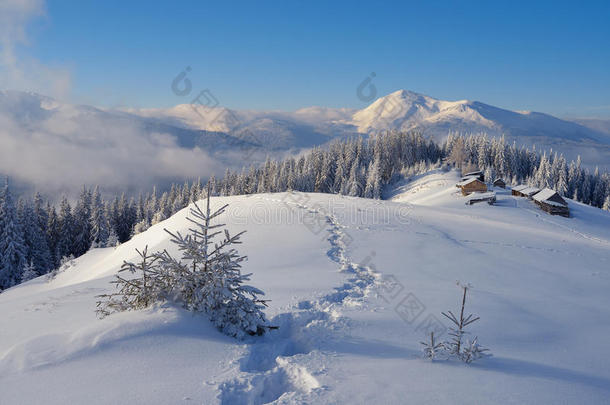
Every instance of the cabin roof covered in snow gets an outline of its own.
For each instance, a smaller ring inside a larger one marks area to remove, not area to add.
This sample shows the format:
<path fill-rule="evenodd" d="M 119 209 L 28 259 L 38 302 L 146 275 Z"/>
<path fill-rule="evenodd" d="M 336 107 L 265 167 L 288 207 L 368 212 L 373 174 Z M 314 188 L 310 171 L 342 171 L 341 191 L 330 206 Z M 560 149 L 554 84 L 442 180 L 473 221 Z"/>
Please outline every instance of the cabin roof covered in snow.
<path fill-rule="evenodd" d="M 464 177 L 469 176 L 477 176 L 483 174 L 483 172 L 481 171 L 474 171 L 472 172 L 466 173 L 464 176 Z"/>
<path fill-rule="evenodd" d="M 544 202 L 552 205 L 563 206 L 567 205 L 567 203 L 562 203 L 559 201 L 565 201 L 556 191 L 548 188 L 545 188 L 533 196 L 533 200 L 540 202 Z"/>
<path fill-rule="evenodd" d="M 471 193 L 468 197 L 468 199 L 483 199 L 492 198 L 496 196 L 496 194 L 494 191 L 491 191 L 487 192 L 475 192 Z"/>
<path fill-rule="evenodd" d="M 539 188 L 533 187 L 528 187 L 526 188 L 521 190 L 517 190 L 521 193 L 526 195 L 531 196 L 539 192 L 540 190 Z"/>
<path fill-rule="evenodd" d="M 520 191 L 519 192 L 529 187 L 526 185 L 520 184 L 522 185 L 518 185 L 512 188 L 512 190 L 516 191 Z"/>
<path fill-rule="evenodd" d="M 476 181 L 480 182 L 481 181 L 477 178 L 475 177 L 471 177 L 469 178 L 464 180 L 457 183 L 456 185 L 460 187 L 471 183 Z"/>

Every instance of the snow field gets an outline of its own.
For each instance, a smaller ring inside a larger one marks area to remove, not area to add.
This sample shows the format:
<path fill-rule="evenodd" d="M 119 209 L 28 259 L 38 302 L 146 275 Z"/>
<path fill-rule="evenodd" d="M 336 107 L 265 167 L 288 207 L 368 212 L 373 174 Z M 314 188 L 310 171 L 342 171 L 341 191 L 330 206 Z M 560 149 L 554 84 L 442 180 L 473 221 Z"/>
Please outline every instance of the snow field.
<path fill-rule="evenodd" d="M 135 259 L 135 248 L 172 249 L 162 229 L 186 230 L 186 209 L 115 249 L 94 249 L 50 283 L 39 278 L 0 294 L 0 383 L 6 403 L 138 403 L 219 403 L 223 404 L 304 403 L 604 403 L 610 394 L 610 352 L 603 339 L 610 331 L 610 214 L 569 200 L 573 218 L 551 217 L 526 200 L 510 196 L 508 191 L 498 190 L 498 205 L 479 204 L 467 207 L 454 186 L 457 174 L 433 172 L 389 191 L 390 202 L 318 194 L 286 193 L 214 198 L 213 205 L 232 204 L 225 220 L 232 232 L 247 229 L 239 252 L 250 257 L 243 270 L 253 273 L 252 284 L 264 290 L 271 301 L 268 316 L 279 329 L 261 337 L 240 342 L 219 334 L 206 319 L 167 305 L 140 311 L 113 315 L 101 321 L 94 318 L 95 295 L 110 289 L 109 281 L 124 260 Z M 435 318 L 447 327 L 439 312 L 458 309 L 460 294 L 456 281 L 473 283 L 465 309 L 482 317 L 470 327 L 494 356 L 468 366 L 454 361 L 427 362 L 421 359 L 421 342 L 430 326 L 422 321 Z"/>

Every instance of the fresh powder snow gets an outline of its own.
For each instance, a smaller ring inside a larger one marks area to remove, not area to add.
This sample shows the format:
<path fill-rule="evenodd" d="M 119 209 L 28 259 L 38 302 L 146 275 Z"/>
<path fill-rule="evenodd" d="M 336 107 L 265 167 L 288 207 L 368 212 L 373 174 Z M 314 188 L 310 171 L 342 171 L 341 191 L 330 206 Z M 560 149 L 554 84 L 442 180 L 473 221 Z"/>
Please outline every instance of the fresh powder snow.
<path fill-rule="evenodd" d="M 136 248 L 178 253 L 163 229 L 185 232 L 189 229 L 188 207 L 116 248 L 91 249 L 51 279 L 42 276 L 0 293 L 0 402 L 14 404 L 135 404 L 201 403 L 210 404 L 315 403 L 605 403 L 610 396 L 610 350 L 606 342 L 610 329 L 610 213 L 569 200 L 571 219 L 548 215 L 526 198 L 510 196 L 510 190 L 495 188 L 496 204 L 467 205 L 455 185 L 460 179 L 457 172 L 436 170 L 385 189 L 384 200 L 295 192 L 212 198 L 212 208 L 230 204 L 220 221 L 233 233 L 245 230 L 239 252 L 249 257 L 242 271 L 253 274 L 251 284 L 265 290 L 270 324 L 280 327 L 262 336 L 237 340 L 219 333 L 204 315 L 195 315 L 167 303 L 144 310 L 114 314 L 100 320 L 95 317 L 96 295 L 113 291 L 110 282 L 124 261 L 137 260 Z M 454 360 L 423 360 L 421 342 L 432 329 L 440 339 L 447 339 L 448 322 L 440 312 L 457 311 L 462 301 L 458 282 L 471 284 L 465 310 L 481 317 L 469 329 L 493 355 L 468 365 Z"/>

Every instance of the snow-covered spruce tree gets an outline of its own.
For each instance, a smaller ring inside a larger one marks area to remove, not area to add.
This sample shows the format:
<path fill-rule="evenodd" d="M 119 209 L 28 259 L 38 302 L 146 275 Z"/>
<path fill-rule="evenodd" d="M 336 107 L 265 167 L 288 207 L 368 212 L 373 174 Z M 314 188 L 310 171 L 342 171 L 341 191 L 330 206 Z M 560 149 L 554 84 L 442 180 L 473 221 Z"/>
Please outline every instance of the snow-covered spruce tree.
<path fill-rule="evenodd" d="M 369 164 L 368 175 L 364 193 L 364 197 L 366 198 L 381 199 L 381 181 L 379 171 L 379 160 L 380 159 L 376 158 Z"/>
<path fill-rule="evenodd" d="M 38 219 L 35 210 L 30 201 L 26 201 L 20 200 L 18 209 L 19 215 L 19 219 L 22 225 L 25 249 L 25 255 L 26 263 L 31 263 L 39 274 L 44 274 L 53 268 L 54 266 L 46 238 L 46 233 L 40 227 Z"/>
<path fill-rule="evenodd" d="M 74 254 L 74 219 L 72 215 L 72 209 L 66 197 L 64 196 L 60 204 L 60 209 L 58 221 L 59 223 L 59 239 L 57 243 L 56 252 L 58 258 L 60 259 Z"/>
<path fill-rule="evenodd" d="M 91 216 L 90 220 L 91 226 L 91 241 L 93 247 L 106 247 L 109 235 L 109 226 L 104 204 L 100 193 L 99 186 L 96 186 L 92 195 L 91 210 Z"/>
<path fill-rule="evenodd" d="M 37 272 L 35 267 L 32 261 L 29 262 L 29 263 L 24 266 L 21 276 L 21 282 L 25 282 L 33 279 L 39 276 L 39 273 Z"/>
<path fill-rule="evenodd" d="M 189 311 L 206 313 L 215 325 L 225 334 L 239 338 L 245 335 L 261 335 L 270 327 L 263 312 L 266 302 L 258 297 L 265 295 L 261 290 L 245 284 L 250 278 L 250 274 L 241 274 L 241 264 L 247 257 L 239 255 L 232 246 L 241 243 L 240 238 L 243 232 L 231 236 L 227 230 L 219 231 L 224 224 L 211 225 L 211 221 L 224 213 L 227 205 L 211 213 L 210 198 L 207 197 L 205 212 L 196 203 L 190 210 L 191 218 L 187 218 L 194 225 L 186 235 L 165 230 L 171 237 L 171 241 L 177 245 L 182 257 L 178 260 L 165 251 L 149 254 L 147 249 L 138 253 L 142 259 L 138 264 L 124 262 L 121 272 L 128 271 L 138 276 L 128 279 L 119 274 L 113 282 L 118 287 L 118 292 L 99 296 L 97 314 L 102 317 L 114 312 L 144 308 L 155 302 L 169 301 L 177 303 Z"/>
<path fill-rule="evenodd" d="M 23 235 L 23 231 L 12 196 L 7 179 L 1 200 L 0 209 L 0 290 L 6 289 L 19 283 L 21 279 L 21 273 L 26 263 L 26 249 Z"/>
<path fill-rule="evenodd" d="M 602 207 L 602 209 L 606 211 L 610 211 L 610 195 L 607 195 L 605 199 L 604 203 Z"/>
<path fill-rule="evenodd" d="M 109 233 L 108 239 L 107 239 L 105 247 L 117 247 L 120 243 L 117 235 L 113 228 L 111 229 Z"/>
<path fill-rule="evenodd" d="M 73 232 L 74 236 L 73 243 L 73 254 L 78 257 L 86 253 L 90 249 L 92 242 L 91 206 L 92 195 L 90 191 L 84 185 L 78 201 L 73 212 Z"/>
<path fill-rule="evenodd" d="M 61 258 L 58 247 L 60 238 L 60 221 L 56 209 L 47 202 L 46 210 L 48 219 L 47 218 L 46 237 L 48 246 L 51 254 L 52 264 L 52 269 L 59 267 Z"/>

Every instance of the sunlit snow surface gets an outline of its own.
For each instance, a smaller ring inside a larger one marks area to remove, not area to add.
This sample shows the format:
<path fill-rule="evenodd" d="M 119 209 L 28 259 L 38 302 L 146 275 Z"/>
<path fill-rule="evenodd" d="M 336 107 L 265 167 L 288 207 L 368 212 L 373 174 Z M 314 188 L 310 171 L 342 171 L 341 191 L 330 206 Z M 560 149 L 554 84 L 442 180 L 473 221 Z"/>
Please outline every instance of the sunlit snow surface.
<path fill-rule="evenodd" d="M 135 260 L 135 248 L 165 249 L 175 252 L 162 228 L 186 231 L 188 208 L 117 248 L 93 249 L 51 282 L 40 278 L 0 294 L 0 403 L 5 404 L 87 404 L 268 403 L 605 403 L 610 396 L 610 347 L 610 213 L 569 201 L 572 218 L 553 217 L 539 210 L 533 203 L 497 188 L 497 205 L 467 205 L 455 187 L 457 173 L 434 172 L 387 191 L 388 202 L 320 194 L 286 193 L 214 198 L 213 205 L 232 204 L 223 219 L 232 231 L 247 230 L 239 252 L 250 256 L 243 269 L 253 273 L 252 284 L 264 290 L 271 301 L 267 312 L 277 331 L 241 342 L 221 335 L 206 319 L 168 305 L 95 319 L 95 295 L 110 291 L 109 282 L 124 260 Z M 472 284 L 466 310 L 482 317 L 471 329 L 494 355 L 468 366 L 452 360 L 431 362 L 421 359 L 421 341 L 433 322 L 443 321 L 440 311 L 457 310 L 460 298 L 457 281 Z"/>

